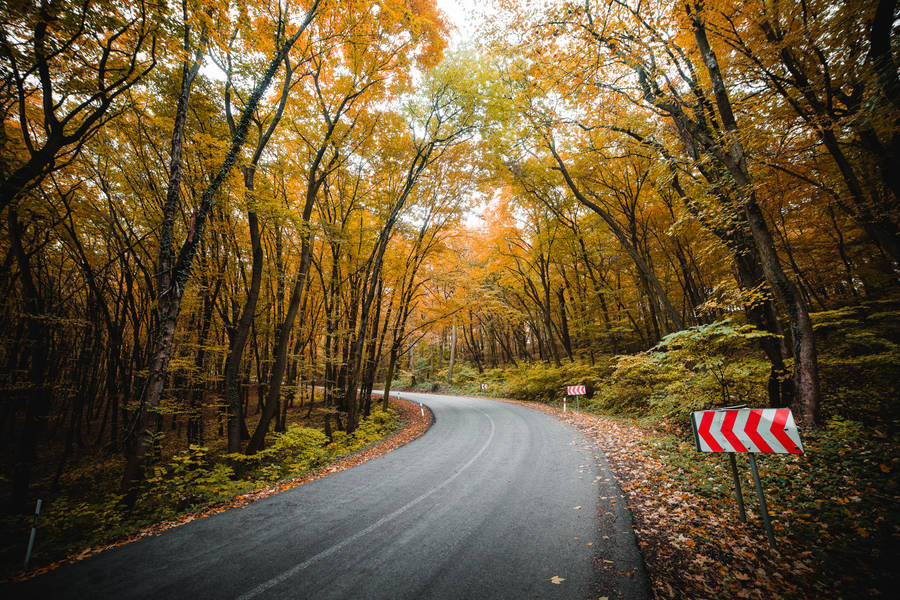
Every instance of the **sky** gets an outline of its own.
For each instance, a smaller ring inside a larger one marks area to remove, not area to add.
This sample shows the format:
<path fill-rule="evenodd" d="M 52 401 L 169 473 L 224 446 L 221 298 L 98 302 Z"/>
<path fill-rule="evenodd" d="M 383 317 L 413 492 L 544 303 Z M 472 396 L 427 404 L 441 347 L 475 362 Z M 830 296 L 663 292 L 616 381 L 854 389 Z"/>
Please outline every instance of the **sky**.
<path fill-rule="evenodd" d="M 437 0 L 437 5 L 444 13 L 454 28 L 451 32 L 450 48 L 459 48 L 466 45 L 475 36 L 475 27 L 479 17 L 484 18 L 485 11 L 490 9 L 490 0 Z M 470 197 L 471 204 L 465 212 L 464 222 L 468 229 L 479 229 L 484 226 L 483 216 L 484 204 L 477 193 L 473 193 Z"/>
<path fill-rule="evenodd" d="M 473 37 L 476 15 L 483 12 L 490 0 L 437 0 L 438 7 L 444 12 L 448 19 L 456 28 L 451 35 L 451 47 L 458 47 L 463 45 Z"/>

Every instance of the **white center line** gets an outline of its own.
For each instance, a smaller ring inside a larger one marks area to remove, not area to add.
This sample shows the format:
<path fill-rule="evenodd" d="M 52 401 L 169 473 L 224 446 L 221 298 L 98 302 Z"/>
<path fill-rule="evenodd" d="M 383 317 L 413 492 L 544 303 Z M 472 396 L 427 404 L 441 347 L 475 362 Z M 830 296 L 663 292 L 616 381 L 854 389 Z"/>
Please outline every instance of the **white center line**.
<path fill-rule="evenodd" d="M 397 517 L 449 484 L 471 466 L 484 452 L 489 446 L 493 439 L 496 428 L 493 419 L 481 409 L 476 409 L 486 416 L 490 423 L 490 434 L 486 442 L 474 456 L 452 475 L 446 479 L 440 484 L 426 492 L 362 530 L 340 542 L 251 589 L 243 595 L 239 596 L 237 600 L 249 600 L 285 581 L 312 564 L 331 555 Z"/>

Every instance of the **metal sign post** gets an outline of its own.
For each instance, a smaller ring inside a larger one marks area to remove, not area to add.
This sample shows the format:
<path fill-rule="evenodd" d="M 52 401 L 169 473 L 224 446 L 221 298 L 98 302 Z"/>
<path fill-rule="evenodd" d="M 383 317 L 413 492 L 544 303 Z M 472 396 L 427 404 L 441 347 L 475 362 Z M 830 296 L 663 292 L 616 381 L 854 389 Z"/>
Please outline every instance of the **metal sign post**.
<path fill-rule="evenodd" d="M 775 539 L 754 453 L 802 454 L 803 450 L 797 427 L 790 409 L 749 409 L 741 407 L 730 407 L 722 409 L 694 412 L 691 416 L 692 428 L 696 449 L 702 452 L 730 452 L 730 461 L 740 520 L 746 523 L 746 517 L 734 452 L 748 453 L 754 485 L 759 502 L 761 520 L 770 545 L 775 549 Z"/>
<path fill-rule="evenodd" d="M 772 548 L 776 547 L 773 530 L 770 521 L 765 498 L 760 481 L 755 456 L 752 454 L 747 454 L 750 461 L 752 475 L 754 483 L 760 506 L 760 513 L 763 526 L 766 532 L 769 543 Z"/>
<path fill-rule="evenodd" d="M 743 500 L 740 481 L 735 457 L 734 453 L 729 453 L 730 464 L 735 488 L 735 493 L 738 507 L 739 517 L 742 522 L 746 523 L 746 515 Z"/>

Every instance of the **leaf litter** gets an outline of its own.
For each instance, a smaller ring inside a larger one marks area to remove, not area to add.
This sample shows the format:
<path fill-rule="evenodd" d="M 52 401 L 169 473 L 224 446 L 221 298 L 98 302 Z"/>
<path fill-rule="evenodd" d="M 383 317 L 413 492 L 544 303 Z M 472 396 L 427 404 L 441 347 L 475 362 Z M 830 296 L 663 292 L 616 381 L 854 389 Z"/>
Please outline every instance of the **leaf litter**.
<path fill-rule="evenodd" d="M 739 522 L 734 496 L 720 501 L 690 491 L 689 485 L 677 477 L 663 460 L 657 442 L 664 432 L 636 422 L 562 410 L 547 404 L 502 400 L 524 405 L 560 418 L 584 434 L 603 451 L 624 495 L 623 499 L 631 513 L 639 549 L 643 555 L 654 599 L 740 599 L 763 600 L 786 598 L 806 599 L 833 598 L 838 599 L 883 597 L 863 576 L 855 579 L 829 574 L 828 539 L 824 537 L 818 546 L 780 534 L 776 525 L 777 550 L 769 547 L 756 510 L 756 498 L 752 489 L 743 489 L 748 523 Z M 855 498 L 840 499 L 851 505 Z"/>

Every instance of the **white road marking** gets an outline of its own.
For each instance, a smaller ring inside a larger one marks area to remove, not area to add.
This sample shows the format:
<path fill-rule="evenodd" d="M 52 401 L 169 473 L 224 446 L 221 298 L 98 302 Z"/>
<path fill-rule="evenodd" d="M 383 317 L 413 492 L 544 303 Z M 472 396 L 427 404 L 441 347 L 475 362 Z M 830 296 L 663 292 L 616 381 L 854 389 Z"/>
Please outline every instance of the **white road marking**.
<path fill-rule="evenodd" d="M 244 594 L 238 597 L 238 600 L 249 600 L 282 583 L 316 562 L 334 554 L 353 542 L 377 529 L 377 528 L 394 519 L 449 484 L 470 467 L 484 452 L 492 442 L 496 428 L 493 419 L 481 409 L 476 409 L 486 416 L 490 423 L 490 434 L 486 442 L 474 456 L 458 470 L 440 484 L 362 530 L 312 557 L 253 588 Z"/>

